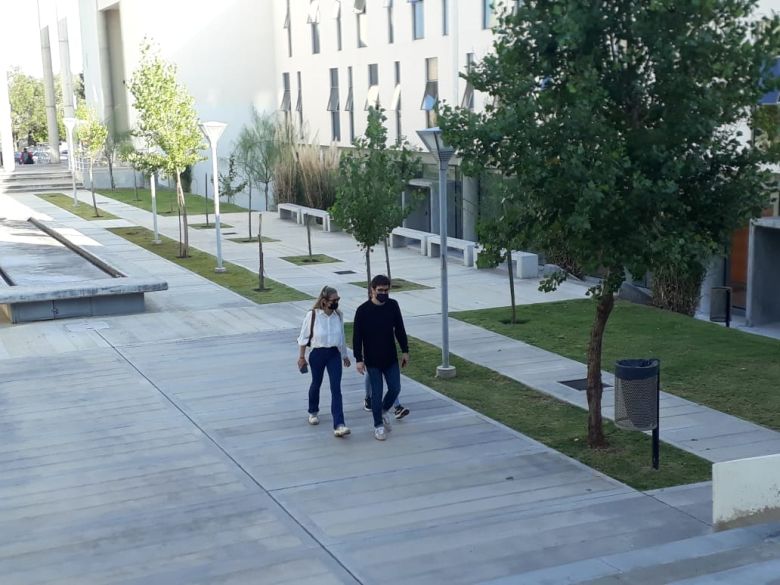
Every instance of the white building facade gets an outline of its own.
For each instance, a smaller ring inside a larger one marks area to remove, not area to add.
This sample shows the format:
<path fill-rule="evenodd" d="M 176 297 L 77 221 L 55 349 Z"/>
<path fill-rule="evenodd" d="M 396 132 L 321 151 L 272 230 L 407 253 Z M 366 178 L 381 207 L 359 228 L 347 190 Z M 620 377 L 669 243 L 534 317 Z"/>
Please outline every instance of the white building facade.
<path fill-rule="evenodd" d="M 141 44 L 147 37 L 158 45 L 162 57 L 176 65 L 178 79 L 194 97 L 199 117 L 229 124 L 219 144 L 219 158 L 226 158 L 253 104 L 260 112 L 278 112 L 304 128 L 305 139 L 323 146 L 334 144 L 344 148 L 365 131 L 368 105 L 381 105 L 386 111 L 389 140 L 405 137 L 414 146 L 422 147 L 415 131 L 436 124 L 433 108 L 439 101 L 481 109 L 487 97 L 475 93 L 458 74 L 490 51 L 495 15 L 491 0 L 187 0 L 80 0 L 86 98 L 104 120 L 112 120 L 120 131 L 132 128 L 135 116 L 125 83 L 139 62 Z M 453 175 L 451 235 L 475 239 L 476 209 L 476 183 Z M 438 231 L 436 181 L 422 180 L 417 187 L 429 193 L 430 204 L 410 221 L 417 227 Z M 208 160 L 195 167 L 193 190 L 202 194 Z"/>

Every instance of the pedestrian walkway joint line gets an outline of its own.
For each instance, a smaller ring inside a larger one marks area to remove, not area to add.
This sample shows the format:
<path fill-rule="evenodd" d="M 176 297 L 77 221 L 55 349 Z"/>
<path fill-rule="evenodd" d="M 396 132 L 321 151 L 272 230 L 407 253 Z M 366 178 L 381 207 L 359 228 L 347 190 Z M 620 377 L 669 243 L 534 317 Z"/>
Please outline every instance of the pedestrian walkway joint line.
<path fill-rule="evenodd" d="M 221 452 L 254 484 L 270 498 L 284 514 L 288 517 L 322 549 L 330 558 L 359 584 L 364 585 L 359 578 L 323 543 L 288 510 L 279 501 L 272 492 L 268 490 L 212 436 L 205 430 L 174 400 L 158 386 L 125 355 L 120 349 L 111 344 L 109 340 L 104 337 L 101 332 L 96 330 L 95 332 L 131 367 L 153 387 Z"/>

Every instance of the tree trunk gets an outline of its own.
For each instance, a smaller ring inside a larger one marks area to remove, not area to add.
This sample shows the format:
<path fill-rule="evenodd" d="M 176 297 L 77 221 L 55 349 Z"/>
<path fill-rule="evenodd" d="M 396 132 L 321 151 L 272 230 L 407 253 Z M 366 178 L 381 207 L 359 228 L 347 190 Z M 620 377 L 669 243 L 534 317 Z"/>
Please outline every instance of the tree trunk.
<path fill-rule="evenodd" d="M 136 170 L 134 168 L 133 172 L 134 184 L 134 193 L 135 199 L 136 201 L 140 201 L 139 194 L 138 196 L 137 176 Z"/>
<path fill-rule="evenodd" d="M 89 169 L 91 193 L 94 211 L 95 213 L 95 217 L 100 217 L 99 211 L 96 202 L 93 174 L 93 162 L 94 161 L 90 160 L 90 169 Z"/>
<path fill-rule="evenodd" d="M 366 247 L 365 255 L 366 259 L 367 286 L 368 296 L 371 297 L 371 282 L 372 276 L 371 276 L 370 253 L 370 247 Z"/>
<path fill-rule="evenodd" d="M 110 185 L 112 192 L 115 191 L 115 182 L 113 172 L 113 165 L 112 156 L 107 156 L 108 169 L 109 173 L 110 181 Z"/>
<path fill-rule="evenodd" d="M 259 261 L 259 290 L 261 291 L 265 290 L 264 279 L 264 259 L 262 241 L 262 214 L 258 212 L 258 239 Z"/>
<path fill-rule="evenodd" d="M 307 239 L 308 249 L 309 261 L 312 262 L 313 260 L 312 256 L 311 235 L 311 231 L 310 222 L 311 216 L 306 214 L 306 220 L 305 225 L 306 223 Z"/>
<path fill-rule="evenodd" d="M 265 211 L 269 211 L 268 207 L 269 205 L 269 200 L 268 196 L 269 190 L 269 184 L 267 181 L 265 184 Z"/>
<path fill-rule="evenodd" d="M 252 236 L 252 223 L 251 219 L 252 215 L 252 185 L 249 181 L 249 196 L 248 209 L 249 207 L 248 214 L 248 238 L 251 243 Z"/>
<path fill-rule="evenodd" d="M 601 409 L 603 388 L 601 376 L 601 364 L 603 336 L 608 319 L 614 306 L 614 294 L 610 291 L 603 291 L 601 296 L 597 299 L 596 314 L 592 327 L 588 349 L 587 393 L 589 411 L 588 422 L 588 443 L 591 448 L 600 448 L 607 445 L 604 435 Z"/>
<path fill-rule="evenodd" d="M 385 237 L 383 242 L 384 246 L 386 265 L 387 272 L 386 276 L 392 281 L 390 265 L 389 257 L 388 242 L 387 236 Z"/>
<path fill-rule="evenodd" d="M 186 204 L 181 182 L 181 174 L 177 170 L 176 177 L 176 184 L 177 200 L 180 212 L 181 212 L 181 227 L 180 250 L 180 257 L 185 258 L 189 256 L 188 251 L 188 222 Z"/>
<path fill-rule="evenodd" d="M 512 258 L 511 254 L 511 250 L 508 249 L 507 256 L 507 262 L 509 282 L 512 314 L 511 319 L 511 324 L 516 324 L 516 302 L 514 284 L 514 271 Z"/>

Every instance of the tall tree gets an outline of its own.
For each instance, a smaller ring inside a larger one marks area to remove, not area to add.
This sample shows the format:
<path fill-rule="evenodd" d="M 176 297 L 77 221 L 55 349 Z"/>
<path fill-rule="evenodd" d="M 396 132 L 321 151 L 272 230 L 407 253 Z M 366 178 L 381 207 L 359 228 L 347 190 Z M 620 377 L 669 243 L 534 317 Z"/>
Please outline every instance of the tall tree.
<path fill-rule="evenodd" d="M 100 216 L 96 202 L 93 171 L 94 164 L 98 158 L 104 151 L 107 138 L 109 133 L 107 126 L 98 119 L 95 111 L 83 104 L 76 109 L 76 115 L 80 122 L 76 129 L 76 134 L 84 149 L 89 160 L 89 168 L 90 186 L 94 211 L 96 218 Z"/>
<path fill-rule="evenodd" d="M 259 113 L 253 106 L 250 115 L 250 121 L 241 128 L 235 147 L 237 161 L 248 184 L 250 200 L 249 208 L 249 238 L 252 238 L 251 217 L 251 196 L 253 186 L 263 186 L 265 197 L 265 210 L 269 211 L 269 185 L 273 179 L 275 165 L 280 150 L 276 140 L 277 132 L 277 123 L 272 116 Z"/>
<path fill-rule="evenodd" d="M 714 253 L 722 248 L 732 230 L 766 201 L 760 166 L 766 156 L 740 142 L 735 129 L 767 86 L 761 79 L 769 59 L 780 53 L 780 23 L 777 17 L 752 20 L 756 0 L 528 0 L 502 15 L 495 33 L 494 50 L 467 76 L 474 88 L 497 98 L 480 114 L 445 107 L 439 119 L 447 139 L 470 164 L 497 168 L 506 176 L 516 176 L 523 187 L 513 197 L 525 216 L 522 237 L 543 250 L 564 241 L 585 271 L 602 277 L 588 292 L 595 300 L 595 314 L 588 347 L 588 443 L 595 448 L 605 445 L 601 415 L 601 353 L 604 331 L 625 273 L 642 274 L 659 266 Z M 553 289 L 564 275 L 543 281 L 543 290 Z"/>
<path fill-rule="evenodd" d="M 186 203 L 181 176 L 186 167 L 193 165 L 204 158 L 200 153 L 204 147 L 193 99 L 184 87 L 177 83 L 175 66 L 164 61 L 151 47 L 147 40 L 141 45 L 141 59 L 128 84 L 128 88 L 134 99 L 134 106 L 138 114 L 137 127 L 134 133 L 148 144 L 159 149 L 164 172 L 176 180 L 177 201 L 180 213 L 180 233 L 179 252 L 181 257 L 188 257 L 188 227 Z"/>
<path fill-rule="evenodd" d="M 406 142 L 388 147 L 386 129 L 384 125 L 385 117 L 382 109 L 369 108 L 367 129 L 364 135 L 355 140 L 353 149 L 342 156 L 339 163 L 340 180 L 338 184 L 335 204 L 329 210 L 332 218 L 355 238 L 365 252 L 367 277 L 369 284 L 371 279 L 370 254 L 371 248 L 388 237 L 392 229 L 400 225 L 412 208 L 403 209 L 400 204 L 400 195 L 410 179 L 418 175 L 421 170 L 421 164 Z"/>

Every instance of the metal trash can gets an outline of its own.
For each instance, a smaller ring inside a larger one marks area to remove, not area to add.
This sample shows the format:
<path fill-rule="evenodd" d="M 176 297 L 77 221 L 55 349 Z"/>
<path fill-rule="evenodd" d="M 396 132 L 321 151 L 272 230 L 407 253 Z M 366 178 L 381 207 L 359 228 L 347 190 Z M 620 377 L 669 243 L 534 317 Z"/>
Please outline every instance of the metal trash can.
<path fill-rule="evenodd" d="M 615 372 L 614 409 L 614 419 L 617 426 L 623 429 L 645 431 L 658 429 L 660 361 L 656 359 L 625 359 L 616 361 Z"/>

